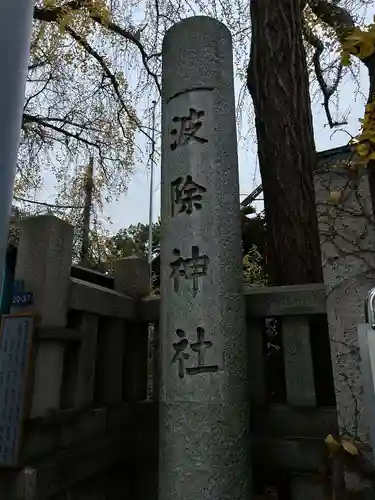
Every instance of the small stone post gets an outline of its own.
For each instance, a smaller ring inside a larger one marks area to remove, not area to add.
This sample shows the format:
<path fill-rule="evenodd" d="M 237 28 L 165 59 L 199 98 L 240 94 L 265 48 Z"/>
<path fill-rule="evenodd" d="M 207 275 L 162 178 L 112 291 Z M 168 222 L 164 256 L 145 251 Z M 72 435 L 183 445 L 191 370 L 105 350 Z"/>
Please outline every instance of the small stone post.
<path fill-rule="evenodd" d="M 62 327 L 66 326 L 72 256 L 72 247 L 73 229 L 70 224 L 52 215 L 43 215 L 35 217 L 28 217 L 21 222 L 15 277 L 16 280 L 23 280 L 26 292 L 33 292 L 34 298 L 34 304 L 27 309 L 37 312 L 41 326 L 55 326 Z M 54 341 L 42 341 L 38 344 L 36 359 L 32 408 L 32 416 L 40 416 L 53 409 L 59 409 L 62 378 L 64 347 L 62 343 Z M 18 312 L 17 308 L 11 312 Z"/>
<path fill-rule="evenodd" d="M 159 492 L 159 500 L 247 500 L 252 496 L 250 457 L 247 365 L 244 304 L 242 288 L 243 276 L 241 253 L 240 208 L 231 34 L 223 24 L 209 17 L 191 17 L 173 26 L 166 34 L 163 45 L 162 118 L 162 214 L 161 271 L 161 358 Z"/>
<path fill-rule="evenodd" d="M 138 322 L 125 325 L 125 337 L 123 334 L 123 349 L 124 355 L 123 360 L 124 364 L 123 369 L 123 396 L 126 401 L 137 401 L 146 399 L 147 392 L 148 346 L 148 323 Z M 150 293 L 150 289 L 149 266 L 146 258 L 132 256 L 127 258 L 119 259 L 115 264 L 115 289 L 120 292 L 131 297 L 136 301 Z"/>

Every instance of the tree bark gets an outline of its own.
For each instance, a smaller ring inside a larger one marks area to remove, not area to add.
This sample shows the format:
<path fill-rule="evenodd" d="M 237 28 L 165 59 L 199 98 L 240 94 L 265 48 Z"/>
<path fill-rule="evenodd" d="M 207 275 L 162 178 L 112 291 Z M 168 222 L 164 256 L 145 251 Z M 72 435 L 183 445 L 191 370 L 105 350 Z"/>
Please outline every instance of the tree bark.
<path fill-rule="evenodd" d="M 369 77 L 369 87 L 368 104 L 375 100 L 375 51 L 372 55 L 362 62 L 367 66 Z M 375 220 L 375 160 L 370 160 L 368 165 L 369 173 L 369 188 L 372 205 L 372 211 Z"/>
<path fill-rule="evenodd" d="M 267 234 L 269 269 L 272 281 L 276 285 L 306 284 L 323 282 L 320 246 L 313 177 L 313 172 L 317 164 L 314 142 L 306 58 L 302 38 L 300 0 L 251 0 L 252 40 L 247 84 L 254 103 L 260 169 L 264 193 Z"/>
<path fill-rule="evenodd" d="M 90 251 L 90 218 L 92 205 L 93 185 L 93 157 L 91 157 L 87 169 L 85 183 L 85 197 L 83 213 L 82 243 L 81 252 L 81 265 L 88 268 L 90 259 L 89 257 Z"/>

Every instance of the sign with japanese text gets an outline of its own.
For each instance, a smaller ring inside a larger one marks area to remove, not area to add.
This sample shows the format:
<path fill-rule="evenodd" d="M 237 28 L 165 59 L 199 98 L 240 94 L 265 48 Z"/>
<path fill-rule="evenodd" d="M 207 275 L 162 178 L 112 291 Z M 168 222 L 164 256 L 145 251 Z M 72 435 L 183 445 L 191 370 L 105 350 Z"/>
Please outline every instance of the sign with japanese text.
<path fill-rule="evenodd" d="M 16 467 L 21 443 L 22 428 L 29 378 L 31 355 L 31 351 L 33 340 L 35 317 L 30 314 L 12 314 L 3 316 L 0 333 L 0 467 Z"/>

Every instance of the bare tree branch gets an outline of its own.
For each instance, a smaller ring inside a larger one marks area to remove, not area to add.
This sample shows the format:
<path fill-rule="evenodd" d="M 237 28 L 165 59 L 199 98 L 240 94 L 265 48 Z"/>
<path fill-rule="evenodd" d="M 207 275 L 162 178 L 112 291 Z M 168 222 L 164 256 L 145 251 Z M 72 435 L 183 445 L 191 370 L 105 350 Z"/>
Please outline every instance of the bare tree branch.
<path fill-rule="evenodd" d="M 96 148 L 100 151 L 100 146 L 96 143 L 88 140 L 82 137 L 80 133 L 73 133 L 61 127 L 64 126 L 59 127 L 50 123 L 42 117 L 25 113 L 23 115 L 23 126 L 28 123 L 35 123 L 71 138 L 73 138 L 85 144 Z"/>
<path fill-rule="evenodd" d="M 106 76 L 108 77 L 111 82 L 115 92 L 120 102 L 122 109 L 124 109 L 130 120 L 135 123 L 138 127 L 140 126 L 137 118 L 134 112 L 132 112 L 126 104 L 122 96 L 120 91 L 120 87 L 116 78 L 114 74 L 110 70 L 108 66 L 105 62 L 103 57 L 83 38 L 70 27 L 66 25 L 65 31 L 84 48 L 85 51 L 93 57 L 98 62 Z"/>
<path fill-rule="evenodd" d="M 345 35 L 348 31 L 352 30 L 355 26 L 353 18 L 347 10 L 340 6 L 335 3 L 330 3 L 325 0 L 308 0 L 308 4 L 315 15 L 320 18 L 323 22 L 327 24 L 334 29 L 338 36 L 341 37 Z"/>
<path fill-rule="evenodd" d="M 161 92 L 161 88 L 158 80 L 158 76 L 153 72 L 149 66 L 148 61 L 150 57 L 147 54 L 142 43 L 138 39 L 132 32 L 123 28 L 111 21 L 104 21 L 102 17 L 89 7 L 93 4 L 90 0 L 73 0 L 68 2 L 62 6 L 51 9 L 35 7 L 34 10 L 34 19 L 47 22 L 58 22 L 59 19 L 68 9 L 73 10 L 78 10 L 82 8 L 88 8 L 88 13 L 92 20 L 101 26 L 117 34 L 130 41 L 135 45 L 136 45 L 140 52 L 144 66 L 148 74 L 152 77 L 160 94 Z"/>
<path fill-rule="evenodd" d="M 67 9 L 72 10 L 78 10 L 83 7 L 87 6 L 92 2 L 85 0 L 74 0 L 67 2 L 61 6 L 56 7 L 52 8 L 43 8 L 35 6 L 33 15 L 34 19 L 47 22 L 56 22 L 60 16 L 64 14 Z"/>
<path fill-rule="evenodd" d="M 121 111 L 124 110 L 129 118 L 137 127 L 141 133 L 143 133 L 152 143 L 152 137 L 146 132 L 144 130 L 135 113 L 129 109 L 124 100 L 121 94 L 120 86 L 115 76 L 111 71 L 101 55 L 84 39 L 70 27 L 66 25 L 65 31 L 71 35 L 73 39 L 77 41 L 85 50 L 89 54 L 99 63 L 102 68 L 105 75 L 110 81 L 112 85 L 116 95 L 120 102 L 121 108 L 118 112 L 118 121 L 125 138 L 126 134 L 123 125 L 121 121 Z"/>
<path fill-rule="evenodd" d="M 347 121 L 334 121 L 330 110 L 329 103 L 330 99 L 337 89 L 341 79 L 343 71 L 343 67 L 341 63 L 338 65 L 336 77 L 332 85 L 328 85 L 324 78 L 320 60 L 320 58 L 324 50 L 324 44 L 312 30 L 307 27 L 306 22 L 303 28 L 304 37 L 308 43 L 314 47 L 313 63 L 317 80 L 323 95 L 323 104 L 330 128 L 347 124 Z"/>
<path fill-rule="evenodd" d="M 158 90 L 159 94 L 161 94 L 161 89 L 158 77 L 150 68 L 148 63 L 149 57 L 146 52 L 142 43 L 129 31 L 110 21 L 109 23 L 104 22 L 102 18 L 96 14 L 90 13 L 90 17 L 96 22 L 102 26 L 130 41 L 137 46 L 141 54 L 143 64 L 147 72 L 153 79 Z"/>

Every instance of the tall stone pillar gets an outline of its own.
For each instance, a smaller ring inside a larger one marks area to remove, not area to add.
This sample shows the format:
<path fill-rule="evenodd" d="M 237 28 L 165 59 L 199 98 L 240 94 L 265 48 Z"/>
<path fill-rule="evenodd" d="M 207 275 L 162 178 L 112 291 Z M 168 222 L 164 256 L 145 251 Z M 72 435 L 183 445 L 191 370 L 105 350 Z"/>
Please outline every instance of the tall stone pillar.
<path fill-rule="evenodd" d="M 34 304 L 26 309 L 37 313 L 39 326 L 49 326 L 64 327 L 66 324 L 69 300 L 70 273 L 72 258 L 72 249 L 73 229 L 70 224 L 52 215 L 44 215 L 25 218 L 20 224 L 20 234 L 15 275 L 15 279 L 24 281 L 25 290 L 34 293 Z M 31 417 L 41 416 L 52 410 L 59 410 L 61 403 L 61 389 L 63 373 L 64 347 L 63 342 L 48 340 L 42 340 L 37 342 L 34 378 L 34 388 L 31 411 Z"/>
<path fill-rule="evenodd" d="M 173 26 L 166 34 L 163 45 L 162 148 L 161 335 L 160 439 L 159 474 L 159 500 L 245 500 L 251 496 L 250 442 L 248 432 L 248 403 L 247 366 L 242 277 L 238 168 L 231 35 L 224 25 L 209 17 L 192 17 Z"/>

